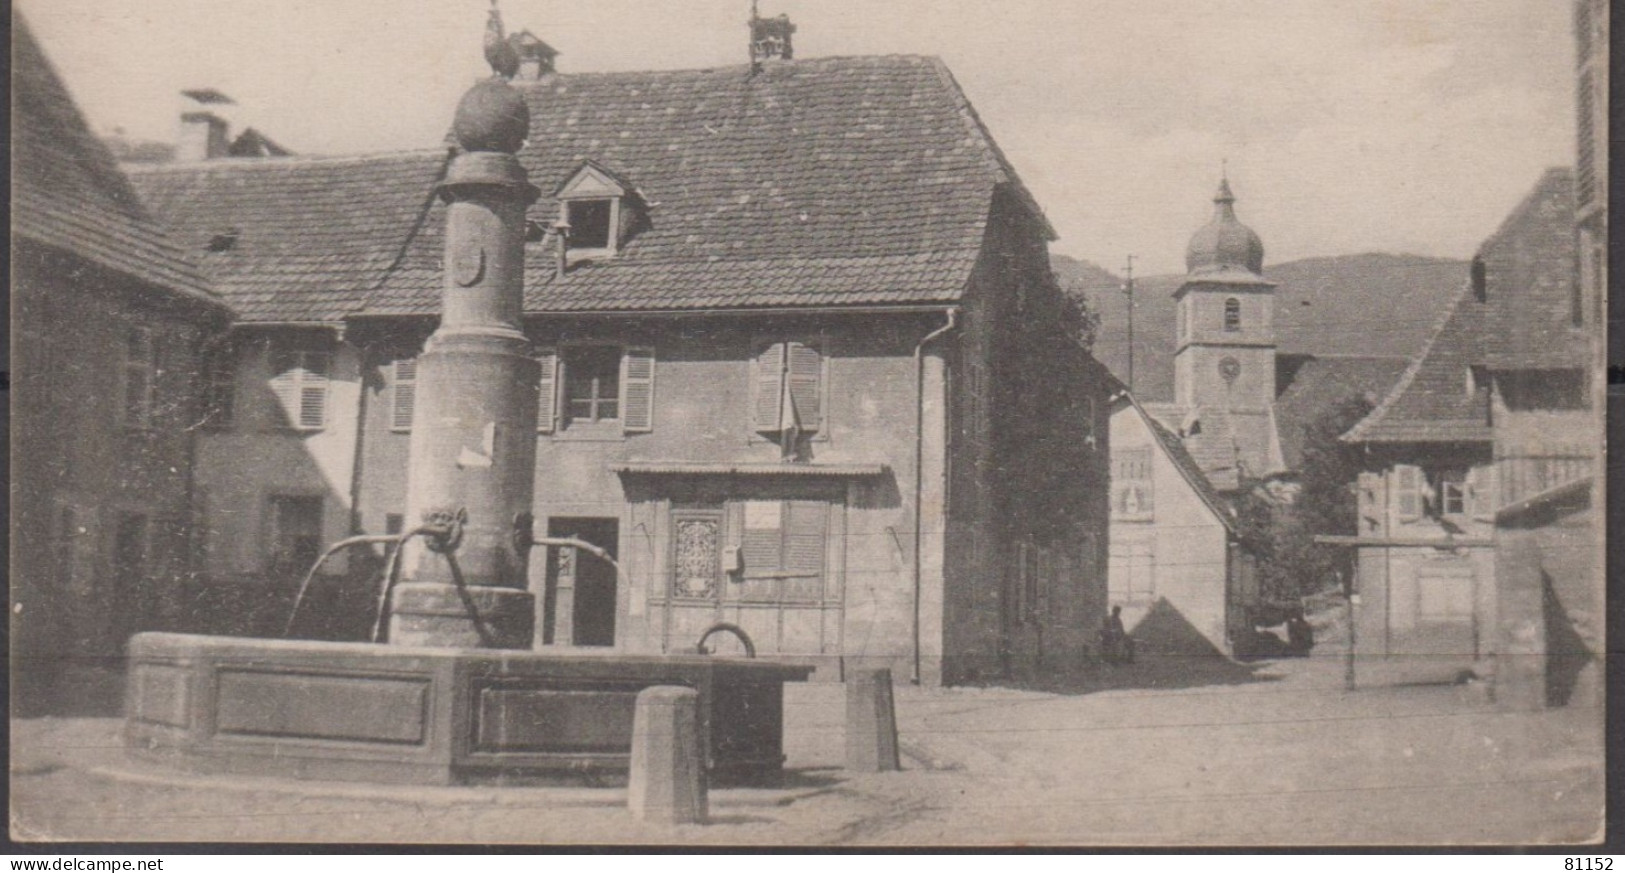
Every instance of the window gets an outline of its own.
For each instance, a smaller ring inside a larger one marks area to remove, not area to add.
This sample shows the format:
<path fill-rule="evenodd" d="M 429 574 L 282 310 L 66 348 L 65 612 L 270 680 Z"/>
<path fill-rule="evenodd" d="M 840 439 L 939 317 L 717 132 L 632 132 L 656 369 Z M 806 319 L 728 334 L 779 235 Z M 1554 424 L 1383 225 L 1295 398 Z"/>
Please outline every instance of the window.
<path fill-rule="evenodd" d="M 1241 304 L 1238 298 L 1227 298 L 1224 303 L 1223 325 L 1225 331 L 1232 332 L 1241 330 Z"/>
<path fill-rule="evenodd" d="M 564 428 L 579 423 L 620 420 L 620 387 L 621 353 L 619 348 L 611 346 L 580 346 L 566 349 L 564 358 Z"/>
<path fill-rule="evenodd" d="M 331 353 L 323 351 L 275 349 L 271 358 L 273 392 L 279 402 L 286 426 L 299 430 L 313 431 L 323 429 L 326 424 L 328 385 L 331 363 Z"/>
<path fill-rule="evenodd" d="M 1466 514 L 1468 490 L 1467 484 L 1468 472 L 1465 468 L 1447 468 L 1436 473 L 1436 491 L 1435 504 L 1438 512 L 1445 516 L 1458 516 Z"/>
<path fill-rule="evenodd" d="M 144 430 L 152 426 L 155 387 L 154 383 L 157 372 L 156 349 L 151 328 L 139 325 L 126 327 L 123 346 L 123 403 L 121 413 L 122 423 L 126 428 Z"/>
<path fill-rule="evenodd" d="M 415 412 L 415 388 L 417 359 L 411 358 L 394 361 L 392 369 L 391 430 L 399 432 L 411 430 Z"/>
<path fill-rule="evenodd" d="M 323 506 L 320 496 L 273 496 L 270 501 L 269 564 L 273 572 L 304 574 L 311 568 L 320 554 Z"/>
<path fill-rule="evenodd" d="M 214 351 L 203 360 L 203 388 L 204 422 L 206 426 L 215 429 L 229 429 L 234 421 L 235 381 L 236 377 L 235 362 L 235 350 L 228 348 Z"/>
<path fill-rule="evenodd" d="M 400 535 L 404 530 L 404 515 L 399 513 L 386 513 L 385 518 L 384 533 L 387 535 Z"/>
<path fill-rule="evenodd" d="M 817 345 L 791 341 L 772 343 L 759 347 L 754 363 L 753 429 L 760 433 L 817 432 L 822 426 L 824 357 Z"/>
<path fill-rule="evenodd" d="M 1474 298 L 1479 302 L 1487 302 L 1487 265 L 1481 256 L 1475 256 L 1470 263 L 1470 285 Z"/>
<path fill-rule="evenodd" d="M 739 502 L 741 563 L 740 584 L 737 593 L 739 600 L 775 602 L 817 602 L 822 599 L 829 504 L 823 501 L 768 501 L 748 500 Z"/>
<path fill-rule="evenodd" d="M 611 237 L 612 199 L 592 199 L 568 201 L 565 205 L 566 220 L 569 225 L 569 249 L 611 249 Z"/>
<path fill-rule="evenodd" d="M 1154 498 L 1152 484 L 1152 449 L 1148 447 L 1122 448 L 1113 453 L 1112 496 L 1112 513 L 1115 518 L 1150 518 L 1154 509 Z"/>
<path fill-rule="evenodd" d="M 1394 505 L 1396 513 L 1401 520 L 1413 520 L 1421 517 L 1422 511 L 1424 478 L 1420 468 L 1410 465 L 1396 465 L 1394 469 Z"/>

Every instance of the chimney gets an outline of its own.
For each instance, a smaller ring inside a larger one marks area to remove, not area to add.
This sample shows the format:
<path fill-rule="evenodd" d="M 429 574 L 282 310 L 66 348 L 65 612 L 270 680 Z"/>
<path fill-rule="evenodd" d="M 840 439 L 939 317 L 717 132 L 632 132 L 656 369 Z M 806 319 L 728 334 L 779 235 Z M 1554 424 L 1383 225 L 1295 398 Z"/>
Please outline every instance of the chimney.
<path fill-rule="evenodd" d="M 536 81 L 556 71 L 555 60 L 560 53 L 526 29 L 510 38 L 512 44 L 519 57 L 519 67 L 515 79 L 525 81 Z"/>
<path fill-rule="evenodd" d="M 182 112 L 176 155 L 177 161 L 198 161 L 219 158 L 228 155 L 227 120 L 206 107 L 235 104 L 230 98 L 215 89 L 189 89 L 181 93 L 190 100 L 204 108 L 190 109 Z"/>
<path fill-rule="evenodd" d="M 750 26 L 750 58 L 753 66 L 759 66 L 763 61 L 772 59 L 789 60 L 793 58 L 792 36 L 797 29 L 786 13 L 773 18 L 761 18 L 758 13 L 756 4 L 753 0 Z"/>

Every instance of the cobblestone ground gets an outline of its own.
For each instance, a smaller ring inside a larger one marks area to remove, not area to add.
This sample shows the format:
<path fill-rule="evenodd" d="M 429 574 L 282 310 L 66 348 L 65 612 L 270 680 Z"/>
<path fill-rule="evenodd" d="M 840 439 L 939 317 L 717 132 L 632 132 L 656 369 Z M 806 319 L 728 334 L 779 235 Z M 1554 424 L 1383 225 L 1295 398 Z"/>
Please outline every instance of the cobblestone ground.
<path fill-rule="evenodd" d="M 1478 686 L 1393 687 L 1343 692 L 1341 661 L 1331 657 L 1254 666 L 1158 659 L 1041 690 L 966 688 L 926 692 L 900 687 L 897 698 L 905 773 L 861 775 L 842 772 L 841 688 L 835 684 L 795 687 L 786 703 L 790 779 L 783 789 L 715 789 L 710 825 L 670 828 L 639 824 L 624 811 L 624 791 L 612 788 L 407 788 L 179 776 L 124 760 L 115 719 L 41 717 L 12 721 L 11 832 L 13 840 L 130 841 L 736 844 L 1078 845 L 1477 844 L 1586 841 L 1599 836 L 1603 799 L 1601 714 L 1575 709 L 1513 714 L 1496 713 Z"/>

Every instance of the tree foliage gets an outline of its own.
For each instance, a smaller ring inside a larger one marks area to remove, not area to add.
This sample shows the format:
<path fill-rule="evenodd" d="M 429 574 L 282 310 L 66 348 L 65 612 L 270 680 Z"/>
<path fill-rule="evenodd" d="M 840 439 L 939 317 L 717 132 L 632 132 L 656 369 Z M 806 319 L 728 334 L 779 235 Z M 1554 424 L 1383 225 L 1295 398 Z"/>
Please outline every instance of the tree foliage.
<path fill-rule="evenodd" d="M 1361 448 L 1341 441 L 1340 436 L 1372 410 L 1371 403 L 1361 396 L 1344 399 L 1305 427 L 1302 462 L 1296 495 L 1287 500 L 1258 482 L 1244 489 L 1236 507 L 1240 534 L 1258 556 L 1258 576 L 1261 598 L 1267 603 L 1286 605 L 1333 586 L 1352 571 L 1352 556 L 1347 548 L 1314 544 L 1313 538 L 1320 534 L 1351 535 L 1357 532 L 1357 505 L 1353 487 L 1361 468 Z"/>

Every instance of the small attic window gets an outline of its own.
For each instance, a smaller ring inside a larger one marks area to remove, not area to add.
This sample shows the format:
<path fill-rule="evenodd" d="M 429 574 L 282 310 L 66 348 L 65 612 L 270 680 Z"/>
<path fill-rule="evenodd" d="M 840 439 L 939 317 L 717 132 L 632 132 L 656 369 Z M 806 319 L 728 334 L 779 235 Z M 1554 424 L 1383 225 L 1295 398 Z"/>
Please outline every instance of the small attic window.
<path fill-rule="evenodd" d="M 569 247 L 573 249 L 611 249 L 611 220 L 615 204 L 610 198 L 566 201 L 564 219 L 570 225 Z"/>
<path fill-rule="evenodd" d="M 639 219 L 636 203 L 640 202 L 630 186 L 609 170 L 588 160 L 578 167 L 554 193 L 560 204 L 559 221 L 568 225 L 568 250 L 573 253 L 601 256 L 613 255 L 624 243 Z"/>

